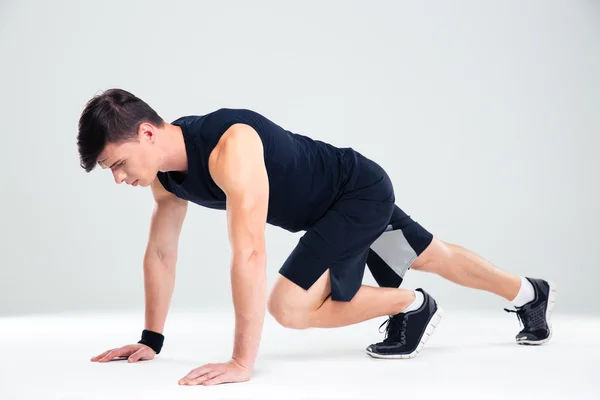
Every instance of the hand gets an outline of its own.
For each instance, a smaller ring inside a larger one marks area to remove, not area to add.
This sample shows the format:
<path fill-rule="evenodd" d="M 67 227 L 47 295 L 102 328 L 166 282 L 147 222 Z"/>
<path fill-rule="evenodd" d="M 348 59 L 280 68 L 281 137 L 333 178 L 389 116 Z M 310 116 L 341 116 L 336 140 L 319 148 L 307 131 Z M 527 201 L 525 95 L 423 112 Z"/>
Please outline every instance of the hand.
<path fill-rule="evenodd" d="M 206 385 L 204 386 L 235 382 L 242 382 L 250 380 L 252 372 L 251 370 L 243 366 L 234 360 L 232 360 L 226 363 L 212 364 L 207 364 L 201 367 L 192 370 L 183 378 L 178 383 L 181 385 Z"/>
<path fill-rule="evenodd" d="M 141 360 L 152 360 L 156 354 L 151 348 L 143 344 L 130 344 L 132 345 L 127 345 L 120 348 L 112 349 L 105 352 L 90 359 L 91 362 L 107 362 L 117 358 L 122 359 L 127 358 L 129 362 L 135 362 Z"/>

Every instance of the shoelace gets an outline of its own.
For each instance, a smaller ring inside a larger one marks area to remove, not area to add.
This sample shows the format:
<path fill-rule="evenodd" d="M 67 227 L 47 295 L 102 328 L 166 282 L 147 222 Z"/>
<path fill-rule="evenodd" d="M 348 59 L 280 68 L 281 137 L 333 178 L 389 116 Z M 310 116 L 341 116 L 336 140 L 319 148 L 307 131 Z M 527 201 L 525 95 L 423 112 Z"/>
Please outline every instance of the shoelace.
<path fill-rule="evenodd" d="M 386 336 L 383 342 L 385 343 L 390 342 L 397 342 L 398 335 L 400 338 L 400 343 L 405 346 L 406 342 L 406 318 L 404 313 L 399 316 L 391 316 L 385 321 L 381 324 L 379 328 L 379 332 L 382 333 L 381 329 L 385 324 L 385 330 Z M 398 329 L 399 332 L 395 334 L 391 334 L 394 327 Z M 397 319 L 402 319 L 398 322 Z"/>
<path fill-rule="evenodd" d="M 505 308 L 504 309 L 505 311 L 509 313 L 514 313 L 516 314 L 521 326 L 522 326 L 526 329 L 529 329 L 529 320 L 527 315 L 524 309 L 512 310 Z"/>

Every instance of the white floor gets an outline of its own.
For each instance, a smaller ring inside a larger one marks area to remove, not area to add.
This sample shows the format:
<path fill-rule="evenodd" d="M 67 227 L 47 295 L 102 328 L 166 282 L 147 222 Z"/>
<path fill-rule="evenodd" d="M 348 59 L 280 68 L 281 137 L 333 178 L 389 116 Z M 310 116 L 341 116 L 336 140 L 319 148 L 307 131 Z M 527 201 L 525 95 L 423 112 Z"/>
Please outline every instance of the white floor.
<path fill-rule="evenodd" d="M 418 357 L 410 360 L 377 360 L 365 355 L 364 347 L 383 338 L 377 329 L 383 318 L 340 329 L 295 331 L 279 327 L 269 316 L 266 323 L 260 355 L 254 377 L 250 382 L 209 387 L 186 387 L 177 385 L 177 381 L 189 371 L 206 363 L 227 361 L 232 347 L 233 318 L 228 314 L 212 314 L 201 311 L 172 311 L 167 322 L 167 340 L 163 351 L 154 361 L 131 364 L 121 361 L 102 364 L 89 362 L 90 357 L 107 349 L 137 341 L 144 318 L 138 313 L 36 316 L 0 318 L 0 399 L 266 399 L 406 399 L 411 395 L 420 400 L 432 398 L 439 399 L 457 396 L 461 399 L 600 399 L 600 318 L 554 315 L 554 336 L 550 343 L 538 347 L 518 346 L 512 340 L 519 327 L 516 317 L 501 310 L 483 314 L 460 312 L 446 309 L 442 323 Z"/>

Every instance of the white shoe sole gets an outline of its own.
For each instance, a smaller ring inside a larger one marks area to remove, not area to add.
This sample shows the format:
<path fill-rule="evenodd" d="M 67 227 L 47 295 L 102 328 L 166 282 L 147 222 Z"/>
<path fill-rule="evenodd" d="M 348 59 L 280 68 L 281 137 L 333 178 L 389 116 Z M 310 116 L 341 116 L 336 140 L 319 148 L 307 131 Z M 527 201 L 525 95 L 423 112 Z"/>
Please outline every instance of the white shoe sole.
<path fill-rule="evenodd" d="M 547 281 L 549 286 L 549 293 L 546 311 L 545 315 L 549 330 L 549 334 L 547 338 L 539 341 L 525 340 L 517 340 L 517 344 L 524 345 L 541 345 L 547 343 L 552 337 L 552 322 L 551 320 L 552 310 L 554 306 L 556 297 L 556 286 L 552 281 Z"/>
<path fill-rule="evenodd" d="M 437 310 L 430 319 L 426 329 L 420 339 L 420 342 L 416 349 L 411 353 L 407 354 L 379 354 L 366 350 L 367 354 L 373 358 L 386 359 L 408 359 L 416 357 L 423 348 L 425 344 L 433 334 L 435 330 L 439 324 L 444 314 L 443 310 L 438 306 Z"/>

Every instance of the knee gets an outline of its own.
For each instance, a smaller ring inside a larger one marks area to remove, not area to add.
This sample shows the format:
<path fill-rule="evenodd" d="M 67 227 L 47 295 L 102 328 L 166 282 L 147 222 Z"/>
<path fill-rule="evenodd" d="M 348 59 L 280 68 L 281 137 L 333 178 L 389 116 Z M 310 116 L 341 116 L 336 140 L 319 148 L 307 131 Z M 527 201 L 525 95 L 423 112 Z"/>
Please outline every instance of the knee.
<path fill-rule="evenodd" d="M 450 267 L 453 263 L 455 252 L 451 245 L 434 237 L 431 243 L 417 258 L 411 266 L 411 269 L 417 270 L 425 272 L 437 273 L 442 269 Z"/>
<path fill-rule="evenodd" d="M 309 322 L 308 313 L 302 310 L 298 310 L 286 305 L 285 301 L 280 300 L 271 296 L 268 302 L 268 311 L 280 325 L 287 328 L 296 329 L 305 329 L 310 326 Z"/>

